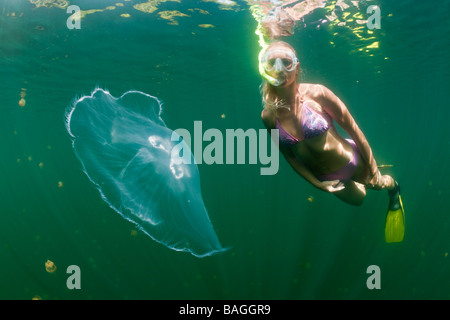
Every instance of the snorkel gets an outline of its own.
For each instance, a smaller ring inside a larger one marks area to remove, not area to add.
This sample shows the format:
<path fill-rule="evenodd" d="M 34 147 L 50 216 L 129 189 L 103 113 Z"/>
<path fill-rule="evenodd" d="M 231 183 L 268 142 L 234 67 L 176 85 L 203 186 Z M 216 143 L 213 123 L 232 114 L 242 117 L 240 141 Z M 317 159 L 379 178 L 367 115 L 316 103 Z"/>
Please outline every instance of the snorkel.
<path fill-rule="evenodd" d="M 263 56 L 265 52 L 269 45 L 266 41 L 262 30 L 263 30 L 261 23 L 264 16 L 263 9 L 259 6 L 253 5 L 250 9 L 254 18 L 258 23 L 255 33 L 259 39 L 259 44 L 262 48 L 258 55 L 259 67 L 259 72 L 262 77 L 269 83 L 274 86 L 278 86 L 282 85 L 282 82 L 275 78 L 267 74 L 264 68 L 262 61 Z"/>
<path fill-rule="evenodd" d="M 270 84 L 274 86 L 281 86 L 286 82 L 286 78 L 281 80 L 272 76 L 267 72 L 281 72 L 283 69 L 288 72 L 292 72 L 298 64 L 298 60 L 294 52 L 289 50 L 277 49 L 269 49 L 270 42 L 266 40 L 264 33 L 265 28 L 261 25 L 268 19 L 272 19 L 279 20 L 280 8 L 275 8 L 275 10 L 269 10 L 267 14 L 265 14 L 263 9 L 261 6 L 253 5 L 250 9 L 254 18 L 258 23 L 255 32 L 259 39 L 259 44 L 261 48 L 258 57 L 260 75 Z M 285 56 L 289 59 L 282 59 L 276 56 Z M 292 29 L 286 34 L 293 34 Z M 290 61 L 291 63 L 286 63 L 286 61 Z"/>

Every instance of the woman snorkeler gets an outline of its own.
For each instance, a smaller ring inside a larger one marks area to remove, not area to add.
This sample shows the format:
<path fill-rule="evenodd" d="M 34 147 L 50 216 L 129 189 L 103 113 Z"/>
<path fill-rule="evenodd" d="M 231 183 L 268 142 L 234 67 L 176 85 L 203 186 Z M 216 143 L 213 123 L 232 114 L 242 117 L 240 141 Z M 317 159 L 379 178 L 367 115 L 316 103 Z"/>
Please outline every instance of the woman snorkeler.
<path fill-rule="evenodd" d="M 363 203 L 367 189 L 388 189 L 389 203 L 385 234 L 387 242 L 398 242 L 403 240 L 404 230 L 404 214 L 400 196 L 400 189 L 398 184 L 391 176 L 380 173 L 368 142 L 344 103 L 329 89 L 319 84 L 297 83 L 300 66 L 295 49 L 284 41 L 273 41 L 259 54 L 260 70 L 265 81 L 262 85 L 261 90 L 264 108 L 261 115 L 263 123 L 269 132 L 273 129 L 279 129 L 279 149 L 287 161 L 298 174 L 317 188 L 333 194 L 346 203 L 357 206 Z M 347 132 L 351 139 L 345 139 L 337 132 L 334 121 Z"/>

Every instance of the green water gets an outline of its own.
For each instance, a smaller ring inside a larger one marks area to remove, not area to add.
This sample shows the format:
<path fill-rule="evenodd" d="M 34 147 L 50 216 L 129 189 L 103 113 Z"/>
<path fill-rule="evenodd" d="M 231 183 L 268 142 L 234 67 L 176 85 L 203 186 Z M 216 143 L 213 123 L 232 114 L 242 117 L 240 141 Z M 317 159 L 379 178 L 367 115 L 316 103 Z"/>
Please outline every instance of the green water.
<path fill-rule="evenodd" d="M 0 5 L 0 143 L 1 150 L 0 220 L 0 299 L 30 299 L 37 295 L 46 299 L 450 299 L 450 188 L 448 184 L 450 153 L 449 103 L 448 90 L 450 83 L 449 30 L 450 2 L 412 1 L 380 1 L 382 29 L 374 31 L 380 47 L 367 52 L 357 50 L 362 45 L 347 28 L 314 26 L 321 13 L 315 12 L 305 18 L 306 28 L 298 26 L 294 35 L 287 40 L 298 50 L 304 82 L 324 84 L 335 92 L 346 104 L 369 141 L 378 163 L 395 165 L 384 171 L 400 180 L 407 221 L 405 240 L 398 244 L 385 244 L 384 239 L 384 222 L 388 199 L 385 192 L 370 191 L 362 207 L 350 207 L 331 195 L 318 191 L 295 174 L 284 160 L 280 158 L 280 170 L 275 176 L 260 176 L 260 165 L 199 165 L 203 198 L 220 242 L 231 249 L 223 254 L 201 259 L 166 248 L 143 234 L 108 207 L 81 169 L 64 126 L 64 109 L 76 98 L 89 93 L 97 86 L 108 89 L 116 97 L 132 88 L 156 96 L 164 102 L 163 117 L 168 127 L 192 130 L 194 121 L 201 120 L 205 129 L 262 129 L 257 59 L 258 43 L 254 32 L 256 24 L 245 3 L 239 2 L 240 10 L 223 10 L 217 3 L 194 1 L 160 4 L 160 10 L 178 10 L 191 16 L 175 18 L 179 25 L 173 25 L 155 15 L 132 10 L 133 0 L 114 10 L 89 15 L 81 20 L 81 30 L 66 28 L 67 12 L 58 8 L 36 8 L 27 1 L 1 0 Z M 81 271 L 81 290 L 69 290 L 66 286 L 66 267 L 77 264 Z M 381 290 L 369 290 L 366 285 L 369 265 L 379 265 L 381 272 Z M 103 8 L 117 1 L 71 1 L 84 9 Z M 58 267 L 55 273 L 47 273 L 44 264 L 49 259 Z M 21 92 L 26 92 L 24 107 L 20 107 Z M 201 28 L 198 24 L 212 24 L 215 28 Z M 207 10 L 209 15 L 204 14 L 191 8 Z M 119 17 L 123 13 L 131 13 L 131 18 Z"/>

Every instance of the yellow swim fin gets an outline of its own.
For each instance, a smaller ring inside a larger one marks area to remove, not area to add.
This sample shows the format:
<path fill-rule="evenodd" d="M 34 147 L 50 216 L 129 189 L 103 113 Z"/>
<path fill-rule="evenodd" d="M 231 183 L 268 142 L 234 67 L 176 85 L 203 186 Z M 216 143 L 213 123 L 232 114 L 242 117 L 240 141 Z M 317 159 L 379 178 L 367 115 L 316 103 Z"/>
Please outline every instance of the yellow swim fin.
<path fill-rule="evenodd" d="M 385 233 L 385 241 L 388 243 L 398 242 L 402 242 L 404 237 L 405 229 L 405 218 L 403 206 L 400 194 L 400 189 L 397 183 L 394 189 L 394 193 L 392 196 L 390 192 L 390 198 L 389 207 L 386 218 Z"/>

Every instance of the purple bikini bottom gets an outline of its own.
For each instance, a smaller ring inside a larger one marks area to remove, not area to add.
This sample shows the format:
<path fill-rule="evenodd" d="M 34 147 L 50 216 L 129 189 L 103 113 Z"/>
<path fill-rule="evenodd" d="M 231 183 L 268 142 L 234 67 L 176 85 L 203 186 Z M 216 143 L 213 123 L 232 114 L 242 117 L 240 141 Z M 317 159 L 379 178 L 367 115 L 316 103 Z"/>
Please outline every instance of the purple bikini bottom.
<path fill-rule="evenodd" d="M 354 141 L 350 139 L 346 139 L 351 145 L 353 148 L 353 157 L 345 166 L 338 170 L 334 172 L 328 174 L 316 176 L 321 181 L 326 181 L 339 180 L 343 182 L 349 181 L 352 177 L 357 166 L 358 162 L 358 150 L 356 145 Z"/>

